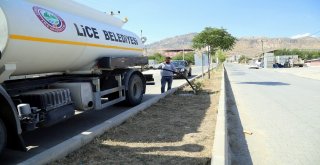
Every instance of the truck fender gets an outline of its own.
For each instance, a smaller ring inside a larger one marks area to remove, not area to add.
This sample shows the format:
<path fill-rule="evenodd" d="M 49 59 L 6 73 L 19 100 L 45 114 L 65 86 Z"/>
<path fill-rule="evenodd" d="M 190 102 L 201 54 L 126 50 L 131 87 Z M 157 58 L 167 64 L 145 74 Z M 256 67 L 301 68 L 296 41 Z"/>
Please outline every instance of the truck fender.
<path fill-rule="evenodd" d="M 126 90 L 129 90 L 127 89 L 129 85 L 129 81 L 130 77 L 134 74 L 138 74 L 141 78 L 143 80 L 144 86 L 143 84 L 144 88 L 143 93 L 145 93 L 146 89 L 146 82 L 145 78 L 142 73 L 136 70 L 130 69 L 128 69 L 126 73 L 124 75 L 124 79 L 123 83 L 125 86 Z"/>
<path fill-rule="evenodd" d="M 22 131 L 20 121 L 18 117 L 18 113 L 16 108 L 11 98 L 4 88 L 0 84 L 0 117 L 3 121 L 6 127 L 8 138 L 7 137 L 8 142 L 7 146 L 11 148 L 16 149 L 27 151 L 27 149 L 23 139 L 21 135 Z"/>

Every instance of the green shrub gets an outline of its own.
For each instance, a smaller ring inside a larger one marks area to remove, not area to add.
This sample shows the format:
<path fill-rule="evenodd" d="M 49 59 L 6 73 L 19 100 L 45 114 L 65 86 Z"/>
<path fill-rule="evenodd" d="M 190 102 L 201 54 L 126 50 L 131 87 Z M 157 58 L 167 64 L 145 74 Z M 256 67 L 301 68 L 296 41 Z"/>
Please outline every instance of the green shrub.
<path fill-rule="evenodd" d="M 241 63 L 247 63 L 253 58 L 246 57 L 245 55 L 241 55 L 238 62 Z"/>
<path fill-rule="evenodd" d="M 193 82 L 192 85 L 196 91 L 197 92 L 203 90 L 204 85 L 202 80 L 197 80 Z"/>

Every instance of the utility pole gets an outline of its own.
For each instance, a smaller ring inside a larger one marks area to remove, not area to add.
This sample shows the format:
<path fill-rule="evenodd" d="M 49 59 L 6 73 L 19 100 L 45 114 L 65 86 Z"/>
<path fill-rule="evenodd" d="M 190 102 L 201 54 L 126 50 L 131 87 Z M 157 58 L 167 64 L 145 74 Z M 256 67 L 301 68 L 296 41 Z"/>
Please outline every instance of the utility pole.
<path fill-rule="evenodd" d="M 141 34 L 140 38 L 142 42 L 142 44 L 145 46 L 143 48 L 144 52 L 143 52 L 145 56 L 149 55 L 147 53 L 147 49 L 146 45 L 144 45 L 147 40 L 147 39 L 145 36 L 144 38 L 142 32 L 143 32 L 141 29 Z"/>
<path fill-rule="evenodd" d="M 262 54 L 264 57 L 264 42 L 265 41 L 261 40 L 262 46 Z"/>
<path fill-rule="evenodd" d="M 210 47 L 208 44 L 208 77 L 210 80 L 210 62 L 211 64 L 210 59 Z"/>
<path fill-rule="evenodd" d="M 184 46 L 185 42 L 182 42 L 183 55 L 183 60 L 185 60 L 185 53 L 184 48 L 185 50 Z"/>
<path fill-rule="evenodd" d="M 146 49 L 145 51 L 146 47 L 144 45 L 143 47 L 143 55 L 147 55 L 146 53 Z M 140 38 L 142 41 L 143 30 L 141 28 Z"/>
<path fill-rule="evenodd" d="M 204 61 L 205 55 L 202 51 L 201 53 L 201 57 L 202 65 L 202 79 L 204 79 Z"/>
<path fill-rule="evenodd" d="M 261 40 L 262 48 L 262 57 L 260 58 L 263 58 L 264 64 L 265 66 L 266 62 L 264 59 L 265 59 L 264 56 L 265 52 L 264 51 L 264 42 L 265 41 Z"/>
<path fill-rule="evenodd" d="M 183 60 L 185 60 L 185 52 L 183 47 Z"/>

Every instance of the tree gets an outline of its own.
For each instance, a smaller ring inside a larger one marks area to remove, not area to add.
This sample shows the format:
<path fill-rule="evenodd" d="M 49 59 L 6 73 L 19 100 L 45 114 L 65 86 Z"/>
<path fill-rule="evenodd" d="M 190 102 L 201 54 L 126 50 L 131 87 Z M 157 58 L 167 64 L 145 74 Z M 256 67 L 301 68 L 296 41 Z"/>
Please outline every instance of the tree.
<path fill-rule="evenodd" d="M 222 50 L 220 49 L 216 51 L 216 56 L 217 56 L 220 63 L 224 62 L 226 59 L 227 58 L 225 52 Z"/>
<path fill-rule="evenodd" d="M 215 55 L 215 52 L 220 49 L 224 51 L 231 50 L 236 42 L 236 38 L 226 31 L 226 29 L 220 28 L 218 28 L 206 27 L 203 31 L 195 36 L 192 41 L 193 43 L 193 48 L 198 49 L 208 48 L 208 58 L 209 66 L 208 70 L 209 74 L 208 73 L 210 79 L 210 55 Z"/>
<path fill-rule="evenodd" d="M 253 59 L 249 57 L 244 56 L 246 55 L 241 55 L 238 61 L 238 63 L 247 63 L 251 60 Z"/>

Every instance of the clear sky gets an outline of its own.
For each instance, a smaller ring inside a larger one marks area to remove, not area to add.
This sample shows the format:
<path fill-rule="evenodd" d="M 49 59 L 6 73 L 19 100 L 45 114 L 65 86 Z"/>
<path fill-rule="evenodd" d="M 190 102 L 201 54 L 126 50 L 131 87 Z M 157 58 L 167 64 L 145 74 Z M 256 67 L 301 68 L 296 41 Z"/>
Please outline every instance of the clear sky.
<path fill-rule="evenodd" d="M 117 11 L 121 11 L 121 15 L 116 16 L 120 18 L 129 17 L 129 22 L 123 27 L 128 30 L 134 32 L 140 36 L 140 31 L 143 30 L 143 35 L 148 38 L 147 43 L 151 43 L 159 40 L 178 35 L 196 32 L 200 32 L 206 27 L 222 27 L 226 29 L 233 35 L 237 37 L 255 36 L 276 37 L 287 37 L 311 35 L 320 36 L 320 0 L 138 0 L 134 1 L 122 0 L 74 0 L 76 1 L 104 12 Z"/>

